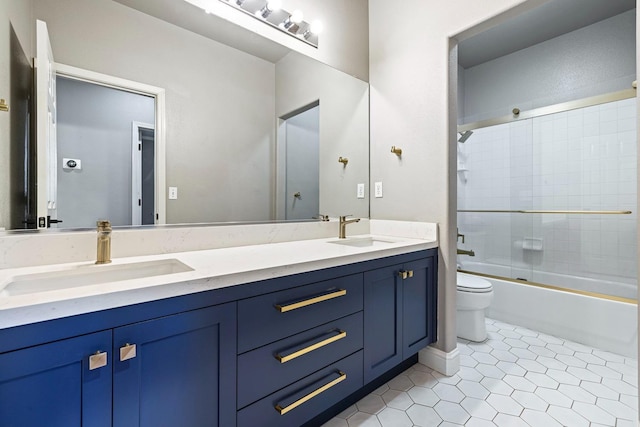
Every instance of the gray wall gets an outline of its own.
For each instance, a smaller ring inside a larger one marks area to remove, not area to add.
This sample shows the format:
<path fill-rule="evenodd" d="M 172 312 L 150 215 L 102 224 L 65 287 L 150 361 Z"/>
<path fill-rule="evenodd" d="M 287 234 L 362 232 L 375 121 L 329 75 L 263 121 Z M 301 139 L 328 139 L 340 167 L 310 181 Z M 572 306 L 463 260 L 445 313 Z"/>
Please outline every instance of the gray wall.
<path fill-rule="evenodd" d="M 364 199 L 356 199 L 357 183 L 368 183 L 369 173 L 369 101 L 369 88 L 367 83 L 327 66 L 320 66 L 313 60 L 297 54 L 289 54 L 276 64 L 276 113 L 279 118 L 315 101 L 320 100 L 320 213 L 332 216 L 351 214 L 357 217 L 369 217 L 368 190 Z M 349 158 L 349 164 L 345 167 L 337 161 L 340 156 Z"/>
<path fill-rule="evenodd" d="M 178 186 L 178 200 L 167 200 L 167 223 L 269 219 L 272 210 L 271 169 L 274 146 L 274 65 L 108 0 L 35 0 L 35 16 L 47 22 L 56 62 L 162 87 L 166 90 L 166 128 L 167 186 Z"/>
<path fill-rule="evenodd" d="M 0 98 L 6 99 L 9 103 L 10 85 L 10 26 L 12 25 L 27 56 L 30 60 L 32 56 L 33 32 L 33 0 L 0 0 Z M 9 194 L 10 166 L 9 162 L 10 156 L 9 144 L 10 136 L 11 108 L 8 113 L 0 111 L 0 229 L 8 226 L 9 212 Z"/>
<path fill-rule="evenodd" d="M 109 219 L 114 226 L 131 224 L 132 202 L 132 154 L 132 122 L 154 123 L 155 105 L 154 98 L 74 80 L 58 78 L 57 83 L 58 121 L 57 125 L 58 187 L 57 211 L 58 219 L 62 219 L 64 228 L 94 227 L 97 219 Z M 62 158 L 81 159 L 82 170 L 69 170 L 62 167 Z"/>
<path fill-rule="evenodd" d="M 619 15 L 503 57 L 464 70 L 464 124 L 509 114 L 515 106 L 523 110 L 631 88 L 631 82 L 636 79 L 635 56 L 635 10 Z"/>

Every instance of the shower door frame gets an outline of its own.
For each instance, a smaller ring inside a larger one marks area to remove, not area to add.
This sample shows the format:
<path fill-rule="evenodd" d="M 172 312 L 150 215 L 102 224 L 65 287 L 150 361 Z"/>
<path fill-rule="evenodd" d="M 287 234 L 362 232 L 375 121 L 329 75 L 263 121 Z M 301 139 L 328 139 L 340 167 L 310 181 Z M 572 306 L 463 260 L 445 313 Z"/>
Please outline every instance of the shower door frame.
<path fill-rule="evenodd" d="M 456 126 L 458 132 L 474 131 L 478 129 L 530 119 L 573 110 L 637 97 L 636 81 L 633 88 L 556 104 L 522 111 L 515 107 L 512 114 Z M 579 290 L 525 280 L 480 273 L 462 269 L 457 270 L 461 272 L 478 276 L 506 281 L 529 286 L 554 290 L 632 304 L 637 305 L 639 300 L 595 292 Z M 514 210 L 472 210 L 465 209 L 455 211 L 459 213 L 479 212 L 488 213 L 545 213 L 607 214 L 620 215 L 631 214 L 631 211 L 570 211 Z"/>

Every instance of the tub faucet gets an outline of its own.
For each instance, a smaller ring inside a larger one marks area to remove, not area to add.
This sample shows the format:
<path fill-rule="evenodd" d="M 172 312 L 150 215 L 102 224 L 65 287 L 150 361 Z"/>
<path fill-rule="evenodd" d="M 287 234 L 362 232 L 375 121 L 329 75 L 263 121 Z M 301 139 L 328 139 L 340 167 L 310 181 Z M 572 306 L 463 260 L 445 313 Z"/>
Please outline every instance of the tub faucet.
<path fill-rule="evenodd" d="M 359 222 L 360 220 L 359 218 L 348 220 L 346 220 L 346 217 L 351 215 L 347 215 L 345 216 L 340 216 L 339 219 L 339 238 L 342 239 L 346 238 L 346 225 L 353 223 Z"/>
<path fill-rule="evenodd" d="M 475 256 L 475 254 L 473 250 L 469 250 L 457 249 L 457 253 L 458 255 L 462 255 Z"/>
<path fill-rule="evenodd" d="M 104 264 L 111 263 L 111 234 L 112 230 L 111 226 L 110 221 L 106 220 L 98 220 L 97 223 L 97 231 L 98 235 L 97 240 L 97 259 L 95 264 Z"/>

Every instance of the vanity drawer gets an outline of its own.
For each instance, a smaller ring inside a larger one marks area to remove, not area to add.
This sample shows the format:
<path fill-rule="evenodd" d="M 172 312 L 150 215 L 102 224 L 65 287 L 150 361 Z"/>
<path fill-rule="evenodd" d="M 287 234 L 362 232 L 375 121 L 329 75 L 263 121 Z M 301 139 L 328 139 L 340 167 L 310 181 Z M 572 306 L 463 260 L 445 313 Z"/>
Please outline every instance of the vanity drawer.
<path fill-rule="evenodd" d="M 263 427 L 300 426 L 356 391 L 363 386 L 363 359 L 361 350 L 275 393 L 245 408 L 238 412 L 237 427 L 252 427 L 259 426 Z"/>
<path fill-rule="evenodd" d="M 356 274 L 263 295 L 239 301 L 238 306 L 238 350 L 239 354 L 290 336 L 317 326 L 362 310 L 363 306 L 363 274 Z"/>
<path fill-rule="evenodd" d="M 334 321 L 248 352 L 238 357 L 238 408 L 241 408 L 314 372 L 361 349 L 363 345 L 363 311 Z"/>

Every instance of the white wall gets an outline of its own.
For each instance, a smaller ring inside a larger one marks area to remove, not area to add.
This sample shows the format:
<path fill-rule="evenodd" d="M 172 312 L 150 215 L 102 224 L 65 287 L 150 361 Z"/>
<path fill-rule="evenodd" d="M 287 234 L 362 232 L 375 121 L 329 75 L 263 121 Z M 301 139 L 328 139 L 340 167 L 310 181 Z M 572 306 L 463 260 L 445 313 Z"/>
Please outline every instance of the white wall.
<path fill-rule="evenodd" d="M 621 90 L 629 89 L 636 73 L 634 53 L 636 49 L 635 36 L 635 9 L 536 45 L 464 70 L 464 123 L 471 123 L 490 118 L 508 115 L 514 107 L 519 107 L 521 111 Z"/>
<path fill-rule="evenodd" d="M 28 58 L 32 58 L 33 30 L 32 24 L 33 4 L 32 0 L 1 0 L 0 5 L 0 45 L 0 98 L 4 99 L 9 103 L 10 87 L 10 27 L 12 25 Z M 0 143 L 0 191 L 0 229 L 8 226 L 9 210 L 9 190 L 10 152 L 8 143 Z M 11 108 L 8 113 L 0 111 L 0 141 L 10 141 L 10 136 Z"/>
<path fill-rule="evenodd" d="M 384 185 L 384 198 L 371 198 L 371 218 L 438 222 L 440 235 L 439 292 L 439 327 L 437 347 L 447 352 L 456 348 L 455 315 L 455 234 L 456 186 L 455 177 L 457 112 L 455 112 L 457 57 L 450 61 L 449 37 L 460 33 L 519 4 L 526 8 L 542 2 L 535 0 L 495 0 L 489 1 L 453 0 L 445 2 L 414 0 L 403 1 L 400 8 L 398 3 L 385 0 L 369 0 L 370 24 L 371 143 L 371 182 L 382 181 Z M 391 145 L 400 146 L 403 150 L 402 161 L 389 152 Z M 448 73 L 451 64 L 453 74 Z"/>
<path fill-rule="evenodd" d="M 178 186 L 179 200 L 167 200 L 167 223 L 255 220 L 270 219 L 272 204 L 271 182 L 272 172 L 271 164 L 274 147 L 274 86 L 275 66 L 270 63 L 151 17 L 110 0 L 35 0 L 35 17 L 47 21 L 56 62 L 149 84 L 166 89 L 166 120 L 167 186 Z"/>
<path fill-rule="evenodd" d="M 369 160 L 369 88 L 367 84 L 328 66 L 319 66 L 315 61 L 292 52 L 276 64 L 276 115 L 281 117 L 315 101 L 320 100 L 320 214 L 335 216 L 351 214 L 357 217 L 369 217 L 368 190 L 364 199 L 356 199 L 357 183 L 368 183 Z M 342 156 L 349 159 L 347 166 L 343 166 L 337 159 Z"/>
<path fill-rule="evenodd" d="M 95 227 L 96 219 L 108 218 L 113 226 L 131 225 L 132 217 L 132 121 L 154 124 L 154 98 L 74 80 L 57 78 L 57 178 L 57 218 L 63 220 L 63 228 Z M 82 170 L 71 170 L 63 168 L 62 158 L 80 159 Z"/>

